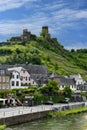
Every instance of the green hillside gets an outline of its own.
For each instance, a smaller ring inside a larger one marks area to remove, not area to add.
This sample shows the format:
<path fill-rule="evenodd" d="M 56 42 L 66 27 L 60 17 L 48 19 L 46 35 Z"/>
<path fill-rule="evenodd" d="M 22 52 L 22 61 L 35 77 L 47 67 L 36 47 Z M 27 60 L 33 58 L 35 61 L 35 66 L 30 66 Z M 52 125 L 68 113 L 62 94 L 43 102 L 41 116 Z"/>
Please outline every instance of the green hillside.
<path fill-rule="evenodd" d="M 0 46 L 0 63 L 3 64 L 20 64 L 25 63 L 42 65 L 46 65 L 48 68 L 49 72 L 55 71 L 59 74 L 64 75 L 76 74 L 80 73 L 84 78 L 85 79 L 87 79 L 87 51 L 86 49 L 82 50 L 83 49 L 75 51 L 73 49 L 71 52 L 67 50 L 65 50 L 63 46 L 54 38 L 47 39 L 42 37 L 33 37 L 35 38 L 29 41 L 25 41 L 20 43 L 17 43 L 7 42 Z"/>

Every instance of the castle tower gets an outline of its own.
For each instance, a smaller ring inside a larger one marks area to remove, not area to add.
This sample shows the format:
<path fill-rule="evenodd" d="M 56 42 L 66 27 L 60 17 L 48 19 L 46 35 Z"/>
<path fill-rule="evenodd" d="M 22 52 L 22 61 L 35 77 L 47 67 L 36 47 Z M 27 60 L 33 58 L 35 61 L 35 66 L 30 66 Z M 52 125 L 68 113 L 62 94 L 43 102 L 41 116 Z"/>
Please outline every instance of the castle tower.
<path fill-rule="evenodd" d="M 43 26 L 42 29 L 42 31 L 45 31 L 47 35 L 48 31 L 48 26 Z"/>
<path fill-rule="evenodd" d="M 27 29 L 23 29 L 23 40 L 30 40 L 31 32 L 27 32 L 29 31 Z"/>
<path fill-rule="evenodd" d="M 45 38 L 50 38 L 51 37 L 49 33 L 48 26 L 43 26 L 42 29 L 41 36 L 43 36 Z"/>

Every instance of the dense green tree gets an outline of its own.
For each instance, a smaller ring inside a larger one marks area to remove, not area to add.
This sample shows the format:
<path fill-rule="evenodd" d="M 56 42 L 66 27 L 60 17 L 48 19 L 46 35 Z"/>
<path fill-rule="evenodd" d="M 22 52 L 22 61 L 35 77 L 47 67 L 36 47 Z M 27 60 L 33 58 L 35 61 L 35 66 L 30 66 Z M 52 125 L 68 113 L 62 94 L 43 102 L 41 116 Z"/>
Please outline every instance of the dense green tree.
<path fill-rule="evenodd" d="M 63 90 L 64 95 L 67 97 L 71 98 L 73 92 L 72 91 L 69 86 L 65 86 Z"/>
<path fill-rule="evenodd" d="M 52 80 L 48 82 L 48 84 L 40 89 L 43 94 L 46 94 L 50 96 L 57 94 L 58 94 L 58 90 L 59 90 L 57 82 L 53 80 Z"/>
<path fill-rule="evenodd" d="M 39 56 L 35 55 L 31 57 L 30 58 L 30 63 L 34 64 L 41 65 L 41 60 Z"/>

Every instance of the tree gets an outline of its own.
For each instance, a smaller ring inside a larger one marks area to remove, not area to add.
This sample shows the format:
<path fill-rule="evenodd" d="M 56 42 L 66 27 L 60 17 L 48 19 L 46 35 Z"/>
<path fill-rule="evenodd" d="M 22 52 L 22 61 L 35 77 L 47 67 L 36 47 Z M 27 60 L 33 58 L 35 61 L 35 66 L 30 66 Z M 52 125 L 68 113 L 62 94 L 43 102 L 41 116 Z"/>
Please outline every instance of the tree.
<path fill-rule="evenodd" d="M 40 57 L 35 55 L 36 56 L 31 57 L 30 59 L 30 63 L 34 64 L 41 65 L 41 61 Z"/>
<path fill-rule="evenodd" d="M 71 49 L 71 52 L 75 52 L 75 50 L 73 49 Z"/>
<path fill-rule="evenodd" d="M 66 97 L 71 98 L 72 94 L 72 91 L 69 86 L 65 86 L 64 90 L 63 88 L 63 93 L 64 93 Z"/>
<path fill-rule="evenodd" d="M 59 67 L 58 66 L 57 61 L 54 65 L 54 69 L 55 71 L 58 70 Z"/>
<path fill-rule="evenodd" d="M 53 80 L 52 80 L 48 82 L 48 84 L 40 89 L 43 94 L 46 94 L 50 96 L 57 94 L 58 94 L 58 90 L 59 90 L 57 82 Z"/>

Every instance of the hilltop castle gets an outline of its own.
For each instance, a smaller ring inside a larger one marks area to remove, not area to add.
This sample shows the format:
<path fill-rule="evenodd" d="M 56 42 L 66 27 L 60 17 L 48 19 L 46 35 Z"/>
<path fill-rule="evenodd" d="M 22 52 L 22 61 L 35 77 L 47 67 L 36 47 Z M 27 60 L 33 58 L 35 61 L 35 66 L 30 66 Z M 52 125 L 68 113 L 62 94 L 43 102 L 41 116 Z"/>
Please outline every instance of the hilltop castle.
<path fill-rule="evenodd" d="M 31 32 L 30 33 L 27 29 L 23 29 L 23 34 L 20 36 L 12 37 L 7 41 L 14 42 L 20 42 L 28 40 L 30 40 Z"/>
<path fill-rule="evenodd" d="M 51 36 L 48 29 L 48 26 L 43 26 L 42 29 L 41 36 L 43 36 L 45 38 L 51 38 Z"/>
<path fill-rule="evenodd" d="M 32 36 L 31 32 L 29 31 L 27 30 L 29 29 L 23 29 L 23 34 L 20 36 L 12 37 L 7 41 L 14 42 L 19 42 L 20 43 L 24 41 L 28 41 L 31 40 Z M 48 29 L 48 26 L 43 26 L 42 29 L 42 31 L 40 35 L 41 37 L 48 38 L 48 39 L 52 37 L 51 36 Z"/>

